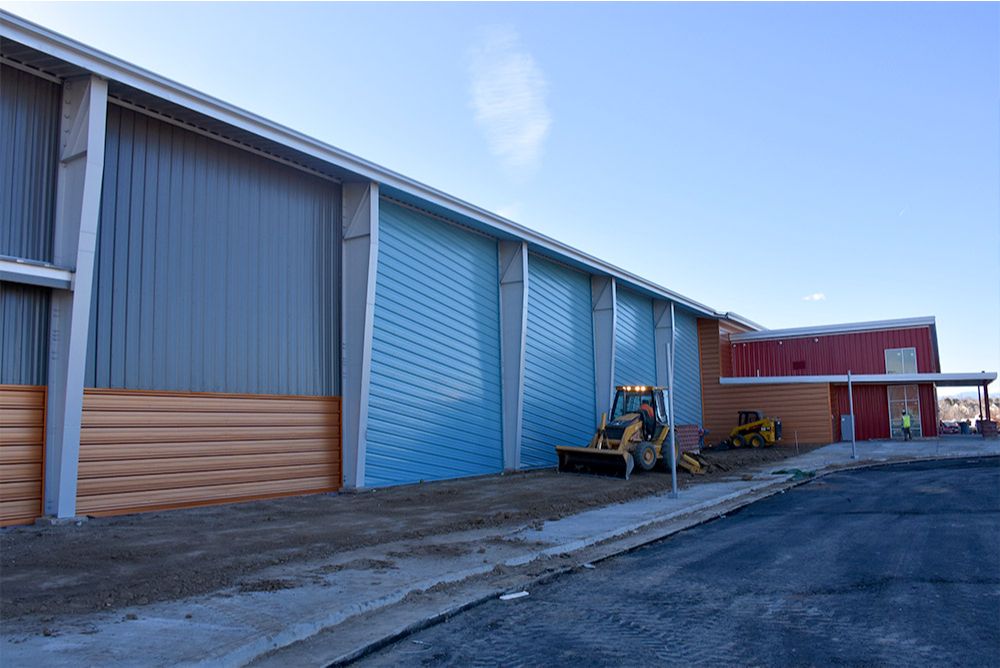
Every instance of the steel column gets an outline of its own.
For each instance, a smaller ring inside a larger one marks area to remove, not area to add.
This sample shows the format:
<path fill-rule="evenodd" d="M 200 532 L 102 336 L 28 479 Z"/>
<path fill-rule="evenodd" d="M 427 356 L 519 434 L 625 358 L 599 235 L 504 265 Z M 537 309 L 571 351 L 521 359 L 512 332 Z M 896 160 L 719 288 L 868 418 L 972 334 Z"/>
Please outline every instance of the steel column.
<path fill-rule="evenodd" d="M 364 486 L 365 474 L 369 392 L 371 369 L 373 324 L 378 253 L 379 187 L 377 183 L 344 183 L 342 188 L 343 224 L 342 269 L 342 344 L 341 348 L 342 390 L 342 442 L 343 484 L 345 488 L 356 489 Z"/>
<path fill-rule="evenodd" d="M 654 340 L 654 345 L 656 353 L 656 366 L 655 379 L 656 385 L 664 387 L 668 386 L 669 380 L 668 368 L 669 364 L 669 359 L 666 345 L 674 343 L 673 312 L 672 303 L 664 300 L 653 300 Z"/>
<path fill-rule="evenodd" d="M 615 336 L 617 313 L 616 281 L 613 277 L 591 276 L 594 340 L 596 397 L 595 416 L 595 423 L 600 423 L 601 414 L 610 410 L 614 387 Z"/>
<path fill-rule="evenodd" d="M 46 515 L 64 518 L 75 517 L 77 489 L 80 431 L 94 263 L 98 228 L 104 164 L 107 103 L 107 81 L 94 76 L 65 81 L 60 128 L 60 158 L 56 186 L 56 214 L 53 253 L 54 264 L 74 268 L 72 290 L 54 290 L 51 299 L 50 324 L 50 342 L 46 423 L 44 510 Z"/>
<path fill-rule="evenodd" d="M 500 241 L 498 245 L 500 279 L 500 323 L 503 442 L 504 470 L 515 470 L 521 467 L 521 445 L 523 424 L 524 377 L 528 298 L 528 257 L 527 244 L 523 242 Z"/>

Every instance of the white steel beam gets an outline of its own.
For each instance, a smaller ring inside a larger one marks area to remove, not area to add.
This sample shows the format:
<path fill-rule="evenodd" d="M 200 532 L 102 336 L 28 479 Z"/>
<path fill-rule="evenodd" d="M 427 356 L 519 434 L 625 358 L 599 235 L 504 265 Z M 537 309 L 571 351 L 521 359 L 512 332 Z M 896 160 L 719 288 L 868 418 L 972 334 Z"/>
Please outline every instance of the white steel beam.
<path fill-rule="evenodd" d="M 34 261 L 17 258 L 0 257 L 0 280 L 11 282 L 65 290 L 72 290 L 74 274 L 72 270 Z"/>
<path fill-rule="evenodd" d="M 518 470 L 521 466 L 521 442 L 523 426 L 524 377 L 528 298 L 528 254 L 526 242 L 500 241 L 498 247 L 500 274 L 500 311 L 502 390 L 503 448 L 504 470 Z"/>
<path fill-rule="evenodd" d="M 595 402 L 595 420 L 599 423 L 602 413 L 610 411 L 614 388 L 615 336 L 617 312 L 616 281 L 614 277 L 591 276 L 592 298 L 592 311 L 595 359 L 595 381 L 596 385 Z"/>
<path fill-rule="evenodd" d="M 60 157 L 56 186 L 56 214 L 53 249 L 54 264 L 72 267 L 75 273 L 72 290 L 53 291 L 51 298 L 49 363 L 46 424 L 44 514 L 60 518 L 75 517 L 76 508 L 80 431 L 95 252 L 96 247 L 104 166 L 107 99 L 107 82 L 95 76 L 66 80 L 63 86 L 59 145 Z"/>
<path fill-rule="evenodd" d="M 342 277 L 342 348 L 341 352 L 342 436 L 343 486 L 348 489 L 364 488 L 373 326 L 379 238 L 379 184 L 372 182 L 343 184 L 342 195 L 343 216 Z"/>
<path fill-rule="evenodd" d="M 653 300 L 654 335 L 655 361 L 655 384 L 666 388 L 669 384 L 668 377 L 668 344 L 674 343 L 673 332 L 672 303 L 664 300 Z"/>

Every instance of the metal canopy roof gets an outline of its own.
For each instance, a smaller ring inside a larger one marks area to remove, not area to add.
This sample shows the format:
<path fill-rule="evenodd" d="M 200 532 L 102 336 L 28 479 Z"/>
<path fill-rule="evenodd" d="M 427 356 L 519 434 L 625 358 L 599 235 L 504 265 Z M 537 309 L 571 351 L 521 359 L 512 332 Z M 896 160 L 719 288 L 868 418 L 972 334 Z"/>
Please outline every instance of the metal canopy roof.
<path fill-rule="evenodd" d="M 854 384 L 898 385 L 907 384 L 932 383 L 938 386 L 978 386 L 988 384 L 997 379 L 997 372 L 980 372 L 978 373 L 924 373 L 902 374 L 860 374 L 851 376 L 850 381 Z M 760 385 L 783 384 L 812 384 L 823 383 L 846 384 L 848 380 L 848 375 L 835 375 L 753 377 L 722 377 L 719 382 L 723 385 Z"/>
<path fill-rule="evenodd" d="M 6 63 L 36 71 L 42 76 L 59 79 L 91 73 L 109 80 L 109 94 L 130 105 L 151 111 L 174 120 L 343 181 L 377 181 L 391 196 L 503 239 L 516 239 L 526 241 L 533 250 L 598 275 L 613 276 L 627 286 L 653 297 L 670 300 L 700 315 L 731 320 L 756 330 L 762 326 L 731 312 L 721 312 L 493 213 L 386 168 L 95 49 L 0 9 L 0 55 Z"/>

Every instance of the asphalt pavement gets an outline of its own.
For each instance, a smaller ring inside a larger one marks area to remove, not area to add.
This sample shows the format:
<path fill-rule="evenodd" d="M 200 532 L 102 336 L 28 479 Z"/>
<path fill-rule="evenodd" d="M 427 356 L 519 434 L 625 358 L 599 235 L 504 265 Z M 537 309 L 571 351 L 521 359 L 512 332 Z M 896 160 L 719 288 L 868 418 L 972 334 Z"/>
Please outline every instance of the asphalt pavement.
<path fill-rule="evenodd" d="M 1000 458 L 907 464 L 831 474 L 660 542 L 601 562 L 531 590 L 526 598 L 489 602 L 395 643 L 359 662 L 367 666 L 410 665 L 575 665 L 927 665 L 1000 666 Z"/>

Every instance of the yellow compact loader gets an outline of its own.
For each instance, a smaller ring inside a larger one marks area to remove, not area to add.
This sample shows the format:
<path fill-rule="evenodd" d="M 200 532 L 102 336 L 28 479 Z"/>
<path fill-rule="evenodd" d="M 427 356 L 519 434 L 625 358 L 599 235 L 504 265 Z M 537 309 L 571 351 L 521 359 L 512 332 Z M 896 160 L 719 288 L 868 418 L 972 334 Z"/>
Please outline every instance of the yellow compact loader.
<path fill-rule="evenodd" d="M 669 431 L 666 403 L 664 399 L 664 388 L 651 386 L 617 386 L 609 422 L 605 413 L 597 432 L 586 447 L 556 446 L 559 471 L 601 473 L 628 478 L 636 466 L 643 471 L 653 470 L 658 464 L 669 469 L 669 459 L 664 457 L 670 446 L 665 445 Z M 699 461 L 686 454 L 677 460 L 678 466 L 694 473 L 703 473 Z"/>
<path fill-rule="evenodd" d="M 727 443 L 734 448 L 740 448 L 746 445 L 755 448 L 772 446 L 781 439 L 782 433 L 781 421 L 776 418 L 766 417 L 760 410 L 743 410 L 739 412 L 738 425 L 731 430 Z"/>

